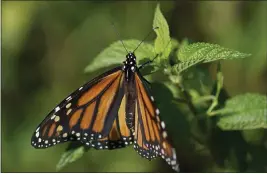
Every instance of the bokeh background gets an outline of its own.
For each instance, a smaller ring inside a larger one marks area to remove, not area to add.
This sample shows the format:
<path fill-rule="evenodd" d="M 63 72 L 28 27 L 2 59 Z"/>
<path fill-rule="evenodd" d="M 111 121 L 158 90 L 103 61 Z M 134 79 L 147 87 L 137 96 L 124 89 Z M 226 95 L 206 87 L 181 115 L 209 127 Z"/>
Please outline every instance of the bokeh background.
<path fill-rule="evenodd" d="M 156 2 L 150 1 L 108 1 L 86 2 L 80 1 L 74 2 L 68 1 L 2 1 L 2 51 L 1 122 L 2 172 L 55 172 L 57 162 L 67 146 L 67 143 L 43 150 L 37 150 L 31 147 L 30 141 L 33 131 L 50 110 L 72 91 L 99 73 L 84 74 L 84 69 L 96 55 L 113 42 L 119 39 L 111 24 L 113 21 L 122 39 L 142 39 L 151 30 Z M 169 24 L 172 37 L 181 40 L 186 37 L 193 41 L 200 41 L 214 43 L 243 52 L 253 54 L 247 59 L 228 61 L 222 61 L 222 70 L 224 74 L 225 82 L 224 86 L 230 96 L 248 92 L 267 93 L 267 55 L 266 51 L 267 45 L 267 3 L 263 1 L 259 2 L 248 1 L 218 2 L 209 1 L 197 2 L 163 1 L 161 5 L 161 9 Z M 98 151 L 93 149 L 88 151 L 82 158 L 64 168 L 61 172 L 172 172 L 169 166 L 161 159 L 154 160 L 150 162 L 142 158 L 130 147 L 125 149 L 110 151 L 106 150 Z M 174 143 L 178 153 L 178 158 L 183 172 L 210 172 L 239 171 L 232 167 L 222 167 L 217 164 L 211 154 L 199 155 L 194 151 L 189 150 L 185 143 L 190 125 L 176 112 L 175 118 L 179 118 L 177 122 L 173 121 L 169 124 L 172 128 Z M 267 141 L 263 140 L 256 140 L 253 147 L 265 142 L 266 144 L 259 149 L 255 150 L 259 161 L 249 167 L 245 171 L 267 171 L 266 158 Z M 164 106 L 168 107 L 168 101 L 162 101 L 160 94 L 165 93 L 162 97 L 171 96 L 160 84 L 155 87 L 160 91 L 158 95 L 158 102 L 164 110 Z M 267 135 L 265 130 L 256 130 L 256 133 Z M 165 110 L 166 115 L 173 110 Z"/>

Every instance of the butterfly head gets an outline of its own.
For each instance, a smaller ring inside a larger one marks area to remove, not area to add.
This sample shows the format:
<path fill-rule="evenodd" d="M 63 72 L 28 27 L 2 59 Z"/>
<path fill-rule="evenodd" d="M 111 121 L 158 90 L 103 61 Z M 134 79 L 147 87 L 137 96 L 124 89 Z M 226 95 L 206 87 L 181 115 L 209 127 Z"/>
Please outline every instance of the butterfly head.
<path fill-rule="evenodd" d="M 136 66 L 136 57 L 134 53 L 131 52 L 127 54 L 126 57 L 126 61 L 123 62 L 124 66 L 123 64 L 123 69 L 124 71 L 128 70 L 132 70 L 130 71 L 135 72 L 137 67 Z"/>

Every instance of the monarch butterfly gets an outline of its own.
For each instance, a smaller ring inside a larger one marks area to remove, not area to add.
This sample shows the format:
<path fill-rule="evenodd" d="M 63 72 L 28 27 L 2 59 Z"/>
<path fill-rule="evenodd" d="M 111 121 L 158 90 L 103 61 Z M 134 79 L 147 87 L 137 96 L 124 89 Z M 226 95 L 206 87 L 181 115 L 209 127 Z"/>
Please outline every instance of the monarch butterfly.
<path fill-rule="evenodd" d="M 67 141 L 81 141 L 84 145 L 98 149 L 112 149 L 121 148 L 133 144 L 135 149 L 141 156 L 150 160 L 160 156 L 175 170 L 179 171 L 179 166 L 176 160 L 176 152 L 167 139 L 167 133 L 165 129 L 165 124 L 159 117 L 160 111 L 155 107 L 154 100 L 146 81 L 139 71 L 143 66 L 137 67 L 136 58 L 134 52 L 138 47 L 132 52 L 128 52 L 126 48 L 127 53 L 126 58 L 122 65 L 108 71 L 90 81 L 82 86 L 72 93 L 53 109 L 37 128 L 32 136 L 31 143 L 34 148 L 46 148 Z"/>

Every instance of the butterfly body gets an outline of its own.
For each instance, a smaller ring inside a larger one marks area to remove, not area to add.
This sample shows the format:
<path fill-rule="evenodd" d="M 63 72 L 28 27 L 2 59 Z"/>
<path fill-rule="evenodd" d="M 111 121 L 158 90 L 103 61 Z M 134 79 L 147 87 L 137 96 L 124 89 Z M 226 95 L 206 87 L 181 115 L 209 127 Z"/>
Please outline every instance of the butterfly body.
<path fill-rule="evenodd" d="M 31 145 L 37 148 L 46 148 L 67 141 L 81 141 L 84 145 L 98 149 L 114 149 L 124 147 L 134 143 L 134 148 L 141 156 L 150 160 L 159 156 L 166 160 L 170 164 L 174 170 L 178 171 L 178 167 L 175 150 L 170 144 L 167 138 L 167 134 L 165 130 L 165 123 L 160 120 L 159 113 L 159 109 L 155 107 L 153 96 L 150 94 L 150 90 L 140 73 L 136 63 L 136 58 L 134 53 L 128 53 L 122 66 L 117 67 L 93 79 L 79 88 L 67 97 L 53 110 L 46 117 L 37 128 L 32 137 Z"/>
<path fill-rule="evenodd" d="M 134 54 L 133 53 L 129 53 L 126 57 L 126 61 L 123 62 L 123 65 L 122 70 L 124 71 L 125 75 L 125 80 L 126 86 L 125 84 L 126 98 L 126 124 L 132 133 L 134 132 L 134 123 L 135 107 L 134 107 L 136 100 L 136 99 L 135 80 L 134 75 L 138 70 L 136 63 L 136 58 Z"/>

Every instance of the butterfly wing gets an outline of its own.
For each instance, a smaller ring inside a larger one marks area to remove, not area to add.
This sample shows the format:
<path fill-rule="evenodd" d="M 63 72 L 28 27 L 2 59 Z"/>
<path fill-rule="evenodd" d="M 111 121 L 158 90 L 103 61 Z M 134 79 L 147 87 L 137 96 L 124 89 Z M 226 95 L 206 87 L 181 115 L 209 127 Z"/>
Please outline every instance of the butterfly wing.
<path fill-rule="evenodd" d="M 135 81 L 137 97 L 135 107 L 135 125 L 134 146 L 135 150 L 142 156 L 150 160 L 157 157 L 157 156 L 161 156 L 169 165 L 171 165 L 174 170 L 179 171 L 179 165 L 177 164 L 176 155 L 175 149 L 171 145 L 167 139 L 167 133 L 165 129 L 165 123 L 160 120 L 159 114 L 159 110 L 155 107 L 154 102 L 153 104 L 154 99 L 152 95 L 150 95 L 149 90 L 145 83 L 142 76 L 137 72 L 135 75 Z"/>
<path fill-rule="evenodd" d="M 114 140 L 115 143 L 122 139 L 129 140 L 125 137 L 129 135 L 124 131 L 125 136 L 116 136 L 111 132 L 121 132 L 121 128 L 117 122 L 121 120 L 118 113 L 120 109 L 124 95 L 124 89 L 123 85 L 124 81 L 124 74 L 120 66 L 99 76 L 81 87 L 64 100 L 52 111 L 48 115 L 44 120 L 37 128 L 32 137 L 31 143 L 36 148 L 44 148 L 55 145 L 55 144 L 70 140 L 79 140 L 88 145 L 100 149 L 108 145 L 103 146 L 110 140 Z M 113 147 L 112 142 L 107 148 Z"/>
<path fill-rule="evenodd" d="M 108 135 L 104 138 L 96 140 L 93 140 L 92 143 L 87 142 L 86 145 L 91 145 L 91 147 L 95 147 L 97 149 L 104 149 L 102 148 L 109 149 L 113 149 L 120 148 L 124 147 L 133 143 L 133 137 L 130 131 L 127 126 L 125 118 L 126 116 L 125 108 L 126 106 L 126 95 L 124 95 L 121 102 L 117 115 L 114 121 L 111 129 Z"/>

